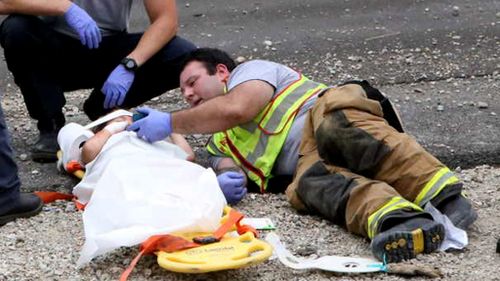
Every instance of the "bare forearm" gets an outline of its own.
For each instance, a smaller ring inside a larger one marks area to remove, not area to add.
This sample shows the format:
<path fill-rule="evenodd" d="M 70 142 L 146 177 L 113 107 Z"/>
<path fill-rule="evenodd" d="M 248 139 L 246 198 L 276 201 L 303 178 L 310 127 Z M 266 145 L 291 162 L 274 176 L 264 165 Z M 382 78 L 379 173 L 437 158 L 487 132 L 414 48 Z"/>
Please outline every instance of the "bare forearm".
<path fill-rule="evenodd" d="M 202 134 L 213 133 L 223 131 L 236 126 L 240 124 L 237 112 L 234 112 L 228 109 L 227 103 L 218 100 L 226 100 L 224 96 L 206 102 L 205 104 L 185 110 L 174 112 L 172 114 L 172 127 L 174 132 L 182 134 L 192 134 L 197 133 Z"/>
<path fill-rule="evenodd" d="M 65 13 L 68 9 L 72 2 L 68 0 L 0 0 L 0 14 L 10 14 L 14 13 L 36 15 L 61 15 Z"/>
<path fill-rule="evenodd" d="M 187 141 L 182 135 L 178 134 L 171 134 L 170 137 L 172 141 L 172 143 L 178 146 L 185 151 L 188 155 L 186 159 L 186 160 L 190 161 L 194 161 L 195 159 L 195 155 L 191 147 Z"/>
<path fill-rule="evenodd" d="M 94 160 L 101 151 L 104 146 L 109 138 L 113 135 L 112 134 L 106 130 L 101 130 L 92 137 L 86 141 L 83 147 L 82 146 L 81 158 L 83 163 L 85 164 L 89 163 Z"/>
<path fill-rule="evenodd" d="M 137 46 L 127 57 L 133 58 L 137 63 L 140 66 L 148 60 L 155 54 L 165 45 L 171 40 L 176 33 L 176 26 L 171 23 L 166 23 L 167 19 L 163 19 L 165 20 L 158 21 L 152 24 L 145 32 L 141 38 Z"/>
<path fill-rule="evenodd" d="M 146 9 L 149 15 L 152 24 L 147 28 L 136 47 L 128 56 L 134 59 L 140 67 L 141 66 L 168 43 L 175 35 L 177 31 L 177 13 L 175 5 L 175 1 L 171 1 L 162 3 L 160 1 L 152 0 L 145 1 Z"/>
<path fill-rule="evenodd" d="M 248 122 L 255 118 L 265 107 L 271 99 L 274 91 L 274 88 L 265 82 L 258 80 L 251 80 L 237 86 L 228 93 L 224 95 L 213 98 L 191 109 L 175 112 L 172 115 L 172 126 L 174 132 L 183 134 L 204 133 L 213 133 L 223 131 Z"/>

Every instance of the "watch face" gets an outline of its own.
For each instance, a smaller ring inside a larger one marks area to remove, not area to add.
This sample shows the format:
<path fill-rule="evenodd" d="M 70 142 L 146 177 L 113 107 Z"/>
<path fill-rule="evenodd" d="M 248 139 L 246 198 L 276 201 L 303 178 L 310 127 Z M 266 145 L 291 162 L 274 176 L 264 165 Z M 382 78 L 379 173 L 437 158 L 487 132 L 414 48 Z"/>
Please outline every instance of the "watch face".
<path fill-rule="evenodd" d="M 135 65 L 134 61 L 130 60 L 129 59 L 126 63 L 126 68 L 131 69 L 132 69 L 136 66 Z"/>

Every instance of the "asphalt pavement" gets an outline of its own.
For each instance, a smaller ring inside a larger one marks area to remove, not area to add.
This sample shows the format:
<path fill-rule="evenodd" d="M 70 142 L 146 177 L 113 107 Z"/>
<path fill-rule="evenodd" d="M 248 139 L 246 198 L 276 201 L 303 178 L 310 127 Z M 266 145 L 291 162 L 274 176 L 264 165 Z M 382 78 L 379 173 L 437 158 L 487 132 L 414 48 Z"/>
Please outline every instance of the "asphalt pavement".
<path fill-rule="evenodd" d="M 493 0 L 424 1 L 352 0 L 337 1 L 317 0 L 302 1 L 298 0 L 260 1 L 236 0 L 232 1 L 214 0 L 183 1 L 177 1 L 180 28 L 179 35 L 189 39 L 199 46 L 219 47 L 242 59 L 266 59 L 285 63 L 314 79 L 332 85 L 352 79 L 366 79 L 389 95 L 399 108 L 408 132 L 416 137 L 420 142 L 440 159 L 450 166 L 470 167 L 482 164 L 500 164 L 500 2 Z M 135 1 L 130 30 L 139 31 L 148 26 L 148 19 L 141 1 Z M 8 95 L 15 86 L 3 60 L 0 64 L 0 90 Z"/>

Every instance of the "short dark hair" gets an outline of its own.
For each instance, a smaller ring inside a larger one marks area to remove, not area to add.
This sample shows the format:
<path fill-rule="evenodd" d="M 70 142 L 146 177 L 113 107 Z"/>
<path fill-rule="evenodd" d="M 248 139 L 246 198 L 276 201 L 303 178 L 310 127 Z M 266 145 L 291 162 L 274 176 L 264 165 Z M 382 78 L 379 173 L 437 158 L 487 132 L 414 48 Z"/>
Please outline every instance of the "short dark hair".
<path fill-rule="evenodd" d="M 236 64 L 229 54 L 219 49 L 213 48 L 199 48 L 187 54 L 183 61 L 181 65 L 181 71 L 186 67 L 186 65 L 193 61 L 198 61 L 202 63 L 207 70 L 209 75 L 214 75 L 216 72 L 216 67 L 218 64 L 222 64 L 226 66 L 230 72 L 236 67 Z"/>

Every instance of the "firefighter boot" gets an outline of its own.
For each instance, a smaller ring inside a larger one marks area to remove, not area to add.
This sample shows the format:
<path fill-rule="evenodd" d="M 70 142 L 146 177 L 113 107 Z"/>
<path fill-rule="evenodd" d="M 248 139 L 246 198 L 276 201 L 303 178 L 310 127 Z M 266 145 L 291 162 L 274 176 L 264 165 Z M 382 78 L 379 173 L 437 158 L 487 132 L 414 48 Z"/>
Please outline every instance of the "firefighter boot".
<path fill-rule="evenodd" d="M 414 217 L 393 226 L 377 234 L 373 239 L 371 243 L 372 253 L 379 259 L 385 262 L 390 263 L 415 258 L 416 255 L 422 253 L 430 253 L 436 251 L 439 247 L 445 235 L 444 226 L 426 217 Z"/>
<path fill-rule="evenodd" d="M 460 229 L 467 230 L 470 225 L 476 220 L 478 216 L 476 211 L 472 207 L 471 202 L 461 194 L 456 194 L 445 199 L 440 202 L 437 202 L 438 198 L 431 200 L 431 203 L 442 213 L 447 216 L 454 225 Z"/>

